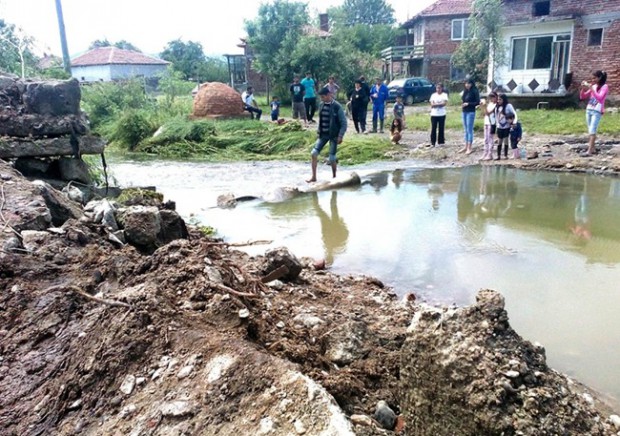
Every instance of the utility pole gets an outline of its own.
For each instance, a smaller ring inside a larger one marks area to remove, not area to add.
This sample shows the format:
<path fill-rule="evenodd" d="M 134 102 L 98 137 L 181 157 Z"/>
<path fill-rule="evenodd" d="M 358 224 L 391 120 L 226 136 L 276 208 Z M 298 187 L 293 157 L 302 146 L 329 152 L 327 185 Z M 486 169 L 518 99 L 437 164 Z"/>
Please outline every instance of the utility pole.
<path fill-rule="evenodd" d="M 62 9 L 61 0 L 55 0 L 59 29 L 60 36 L 64 70 L 69 74 L 71 74 L 71 68 L 69 55 L 64 22 L 63 14 Z"/>

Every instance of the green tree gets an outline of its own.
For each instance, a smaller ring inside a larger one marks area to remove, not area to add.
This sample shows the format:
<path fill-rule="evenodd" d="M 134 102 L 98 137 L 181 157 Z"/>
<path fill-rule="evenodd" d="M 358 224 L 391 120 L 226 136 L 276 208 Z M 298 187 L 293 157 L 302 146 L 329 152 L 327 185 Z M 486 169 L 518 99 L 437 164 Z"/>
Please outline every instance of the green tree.
<path fill-rule="evenodd" d="M 20 74 L 22 78 L 26 78 L 26 73 L 33 71 L 36 61 L 35 57 L 32 52 L 32 47 L 33 39 L 22 31 L 24 30 L 15 27 L 15 25 L 7 23 L 0 18 L 0 69 L 16 74 Z"/>
<path fill-rule="evenodd" d="M 121 49 L 134 51 L 138 52 L 142 52 L 141 50 L 131 43 L 125 40 L 121 40 L 114 43 L 112 43 L 107 39 L 99 40 L 99 39 L 94 41 L 89 45 L 89 49 L 93 50 L 92 49 L 104 47 L 116 47 Z"/>
<path fill-rule="evenodd" d="M 188 41 L 187 43 L 179 39 L 169 42 L 165 48 L 160 54 L 161 58 L 172 63 L 174 69 L 182 74 L 184 80 L 201 80 L 200 75 L 204 68 L 206 61 L 202 46 L 199 42 Z"/>
<path fill-rule="evenodd" d="M 303 27 L 309 23 L 309 19 L 306 3 L 294 2 L 283 0 L 275 0 L 270 4 L 260 4 L 257 19 L 244 22 L 248 36 L 248 43 L 255 56 L 254 67 L 259 71 L 266 74 L 277 82 L 284 82 L 290 80 L 291 71 L 290 62 L 290 54 L 295 48 L 300 38 L 303 34 Z"/>
<path fill-rule="evenodd" d="M 217 82 L 228 83 L 229 79 L 228 74 L 228 67 L 226 62 L 223 58 L 215 57 L 207 57 L 204 63 L 201 67 L 197 79 L 201 82 Z"/>
<path fill-rule="evenodd" d="M 369 26 L 378 25 L 391 25 L 395 23 L 394 12 L 393 8 L 384 0 L 345 0 L 343 4 L 335 15 L 337 20 L 341 20 L 341 25 L 350 26 L 361 24 Z"/>
<path fill-rule="evenodd" d="M 470 38 L 462 41 L 452 57 L 453 65 L 465 71 L 476 81 L 486 83 L 487 79 L 487 66 L 491 60 L 490 54 L 492 53 L 493 71 L 506 62 L 506 52 L 501 33 L 504 22 L 502 14 L 502 0 L 473 0 L 469 26 Z"/>
<path fill-rule="evenodd" d="M 357 24 L 350 26 L 336 26 L 332 32 L 332 37 L 336 44 L 349 43 L 361 52 L 366 53 L 378 58 L 382 50 L 392 45 L 394 41 L 404 30 L 388 25 L 375 25 L 370 27 L 362 24 Z"/>

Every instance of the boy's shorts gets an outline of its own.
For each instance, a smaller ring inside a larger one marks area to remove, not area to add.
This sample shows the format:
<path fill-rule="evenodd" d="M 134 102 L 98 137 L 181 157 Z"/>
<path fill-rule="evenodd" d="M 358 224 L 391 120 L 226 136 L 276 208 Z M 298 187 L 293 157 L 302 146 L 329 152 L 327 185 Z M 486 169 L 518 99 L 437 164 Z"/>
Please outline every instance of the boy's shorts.
<path fill-rule="evenodd" d="M 331 139 L 327 137 L 319 137 L 316 142 L 312 150 L 311 155 L 317 157 L 328 141 L 330 144 L 328 161 L 331 163 L 336 162 L 337 144 L 337 139 Z"/>

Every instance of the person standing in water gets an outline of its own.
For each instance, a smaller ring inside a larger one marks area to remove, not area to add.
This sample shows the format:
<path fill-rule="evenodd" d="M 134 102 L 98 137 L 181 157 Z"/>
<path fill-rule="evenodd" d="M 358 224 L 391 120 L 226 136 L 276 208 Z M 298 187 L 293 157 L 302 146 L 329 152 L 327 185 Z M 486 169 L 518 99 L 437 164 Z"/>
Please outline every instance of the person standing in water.
<path fill-rule="evenodd" d="M 317 132 L 318 138 L 311 153 L 311 163 L 312 177 L 306 181 L 309 183 L 317 180 L 318 155 L 329 141 L 329 160 L 332 170 L 332 176 L 336 178 L 337 162 L 336 156 L 338 144 L 341 144 L 347 128 L 347 120 L 343 108 L 333 97 L 328 88 L 324 87 L 319 92 L 321 103 L 318 111 L 319 119 Z"/>

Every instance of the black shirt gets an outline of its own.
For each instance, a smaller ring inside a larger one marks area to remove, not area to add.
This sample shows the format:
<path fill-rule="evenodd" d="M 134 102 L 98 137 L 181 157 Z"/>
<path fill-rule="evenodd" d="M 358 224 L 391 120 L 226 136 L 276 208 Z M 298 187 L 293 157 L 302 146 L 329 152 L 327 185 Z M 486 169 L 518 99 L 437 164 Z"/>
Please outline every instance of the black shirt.
<path fill-rule="evenodd" d="M 304 92 L 305 94 L 304 86 L 299 83 L 294 83 L 290 86 L 290 90 L 292 97 L 293 102 L 299 103 L 303 102 Z"/>

